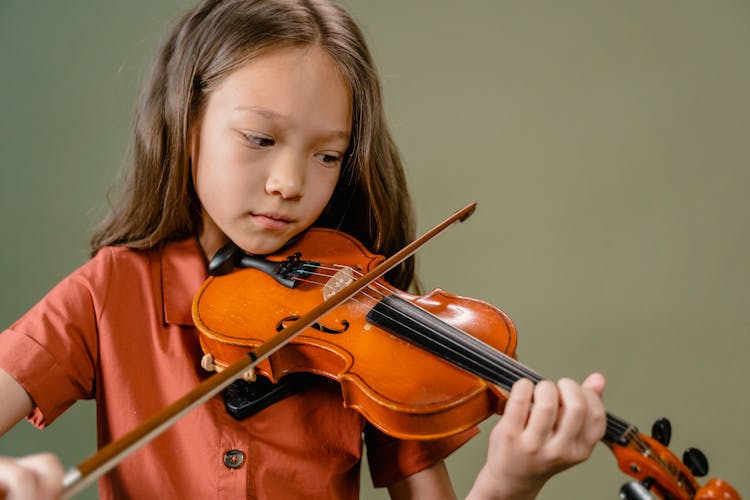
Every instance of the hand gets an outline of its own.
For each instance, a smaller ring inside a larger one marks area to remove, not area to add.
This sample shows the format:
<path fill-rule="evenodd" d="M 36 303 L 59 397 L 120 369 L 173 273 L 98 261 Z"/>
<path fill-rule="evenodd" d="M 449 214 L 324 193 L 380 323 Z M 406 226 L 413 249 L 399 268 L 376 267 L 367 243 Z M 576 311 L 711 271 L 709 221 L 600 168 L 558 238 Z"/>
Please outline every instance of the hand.
<path fill-rule="evenodd" d="M 62 487 L 64 473 L 63 466 L 55 455 L 45 453 L 20 458 L 0 457 L 0 498 L 7 500 L 51 500 L 59 497 Z"/>
<path fill-rule="evenodd" d="M 503 416 L 491 432 L 487 462 L 479 474 L 469 498 L 516 499 L 534 498 L 547 480 L 555 474 L 587 459 L 590 455 L 594 446 L 603 436 L 606 429 L 606 415 L 601 398 L 606 381 L 600 373 L 591 374 L 581 385 L 570 379 L 562 379 L 556 384 L 550 381 L 542 381 L 535 386 L 531 381 L 524 379 L 515 383 L 508 398 Z"/>

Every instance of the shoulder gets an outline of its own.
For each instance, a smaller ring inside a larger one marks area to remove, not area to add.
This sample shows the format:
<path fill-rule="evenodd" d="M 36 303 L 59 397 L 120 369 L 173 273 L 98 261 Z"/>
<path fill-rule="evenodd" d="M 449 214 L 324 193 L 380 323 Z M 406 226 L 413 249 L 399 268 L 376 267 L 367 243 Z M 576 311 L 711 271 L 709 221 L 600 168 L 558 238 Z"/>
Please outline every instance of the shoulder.
<path fill-rule="evenodd" d="M 103 248 L 84 266 L 80 270 L 80 277 L 97 297 L 103 311 L 106 304 L 116 303 L 121 306 L 146 307 L 152 303 L 160 303 L 165 315 L 164 320 L 168 323 L 192 324 L 190 309 L 194 295 L 207 277 L 206 263 L 199 245 L 195 237 L 181 240 L 166 242 L 158 247 L 146 250 L 138 250 L 120 246 Z"/>
<path fill-rule="evenodd" d="M 139 276 L 145 273 L 159 273 L 162 267 L 178 266 L 186 262 L 191 262 L 199 268 L 203 267 L 202 256 L 197 242 L 193 237 L 181 240 L 166 242 L 156 247 L 148 249 L 136 249 L 124 246 L 109 246 L 103 247 L 85 264 L 76 272 L 82 276 L 92 278 L 106 275 L 111 279 L 114 273 L 124 278 Z"/>
<path fill-rule="evenodd" d="M 149 272 L 159 260 L 155 258 L 155 250 L 137 250 L 124 247 L 107 246 L 102 248 L 89 260 L 68 276 L 59 286 L 66 287 L 73 287 L 82 286 L 95 294 L 106 290 L 112 281 L 122 279 L 129 281 L 138 276 L 152 274 Z"/>
<path fill-rule="evenodd" d="M 142 250 L 134 249 L 122 246 L 108 246 L 101 249 L 81 268 L 95 270 L 109 270 L 115 268 L 119 268 L 132 269 L 151 265 L 155 255 L 158 255 L 158 250 L 154 249 Z"/>

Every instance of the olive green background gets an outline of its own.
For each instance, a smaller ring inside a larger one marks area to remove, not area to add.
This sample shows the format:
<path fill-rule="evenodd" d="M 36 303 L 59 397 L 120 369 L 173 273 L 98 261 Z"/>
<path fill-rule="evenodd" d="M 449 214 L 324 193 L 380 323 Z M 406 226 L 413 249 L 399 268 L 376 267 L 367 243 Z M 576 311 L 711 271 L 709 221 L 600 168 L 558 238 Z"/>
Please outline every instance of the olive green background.
<path fill-rule="evenodd" d="M 520 332 L 519 351 L 522 361 L 551 378 L 570 376 L 580 380 L 594 369 L 607 374 L 607 409 L 648 431 L 654 419 L 666 415 L 673 421 L 673 450 L 699 447 L 709 456 L 712 476 L 724 477 L 746 495 L 750 490 L 750 437 L 747 430 L 749 365 L 750 239 L 750 3 L 744 0 L 584 1 L 350 1 L 345 2 L 363 27 L 382 73 L 390 125 L 403 152 L 422 230 L 471 201 L 480 203 L 475 215 L 419 252 L 419 268 L 426 290 L 436 287 L 489 301 L 511 314 Z M 192 2 L 132 0 L 127 2 L 4 0 L 0 3 L 0 209 L 2 294 L 0 324 L 5 328 L 59 280 L 86 259 L 90 227 L 101 217 L 127 152 L 131 109 L 140 76 L 169 22 Z M 42 433 L 23 422 L 0 440 L 0 454 L 19 454 L 53 449 L 71 466 L 95 449 L 93 404 L 81 402 Z M 608 449 L 599 445 L 590 461 L 553 479 L 540 497 L 544 499 L 614 499 L 625 480 Z M 484 433 L 448 460 L 459 496 L 466 493 L 483 462 L 492 418 L 482 426 Z M 385 498 L 385 491 L 374 492 L 363 478 L 363 498 Z"/>

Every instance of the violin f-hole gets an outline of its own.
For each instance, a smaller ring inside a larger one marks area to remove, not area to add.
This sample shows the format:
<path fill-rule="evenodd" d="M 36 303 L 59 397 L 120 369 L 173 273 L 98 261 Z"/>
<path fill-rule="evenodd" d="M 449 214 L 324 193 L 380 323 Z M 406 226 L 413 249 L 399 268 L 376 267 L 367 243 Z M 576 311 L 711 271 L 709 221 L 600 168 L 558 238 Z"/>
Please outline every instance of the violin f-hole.
<path fill-rule="evenodd" d="M 324 333 L 333 334 L 338 334 L 343 333 L 347 331 L 349 327 L 349 323 L 346 319 L 341 321 L 342 328 L 338 329 L 328 327 L 319 323 L 320 322 L 316 322 L 310 327 L 315 329 Z M 293 315 L 281 319 L 276 326 L 276 331 L 278 332 L 282 331 L 286 327 L 284 323 L 298 320 L 301 316 Z"/>

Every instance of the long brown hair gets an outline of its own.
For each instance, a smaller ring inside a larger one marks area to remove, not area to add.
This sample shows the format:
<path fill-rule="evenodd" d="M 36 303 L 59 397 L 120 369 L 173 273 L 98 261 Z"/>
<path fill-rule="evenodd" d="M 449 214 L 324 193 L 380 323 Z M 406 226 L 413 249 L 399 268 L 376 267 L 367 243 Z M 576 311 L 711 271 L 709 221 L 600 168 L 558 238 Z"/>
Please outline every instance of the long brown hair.
<path fill-rule="evenodd" d="M 210 92 L 225 76 L 263 51 L 285 46 L 315 44 L 327 51 L 334 60 L 350 86 L 353 98 L 352 135 L 338 184 L 330 202 L 317 224 L 337 228 L 354 236 L 374 252 L 390 255 L 414 237 L 415 228 L 413 210 L 400 158 L 386 123 L 379 77 L 362 33 L 347 12 L 326 0 L 204 0 L 176 23 L 159 52 L 144 86 L 135 112 L 132 158 L 121 196 L 91 239 L 92 254 L 107 245 L 121 245 L 136 249 L 149 249 L 167 241 L 198 234 L 201 225 L 200 205 L 192 183 L 187 145 L 190 127 L 201 115 Z M 406 289 L 414 278 L 414 262 L 410 260 L 388 276 L 394 285 Z"/>

